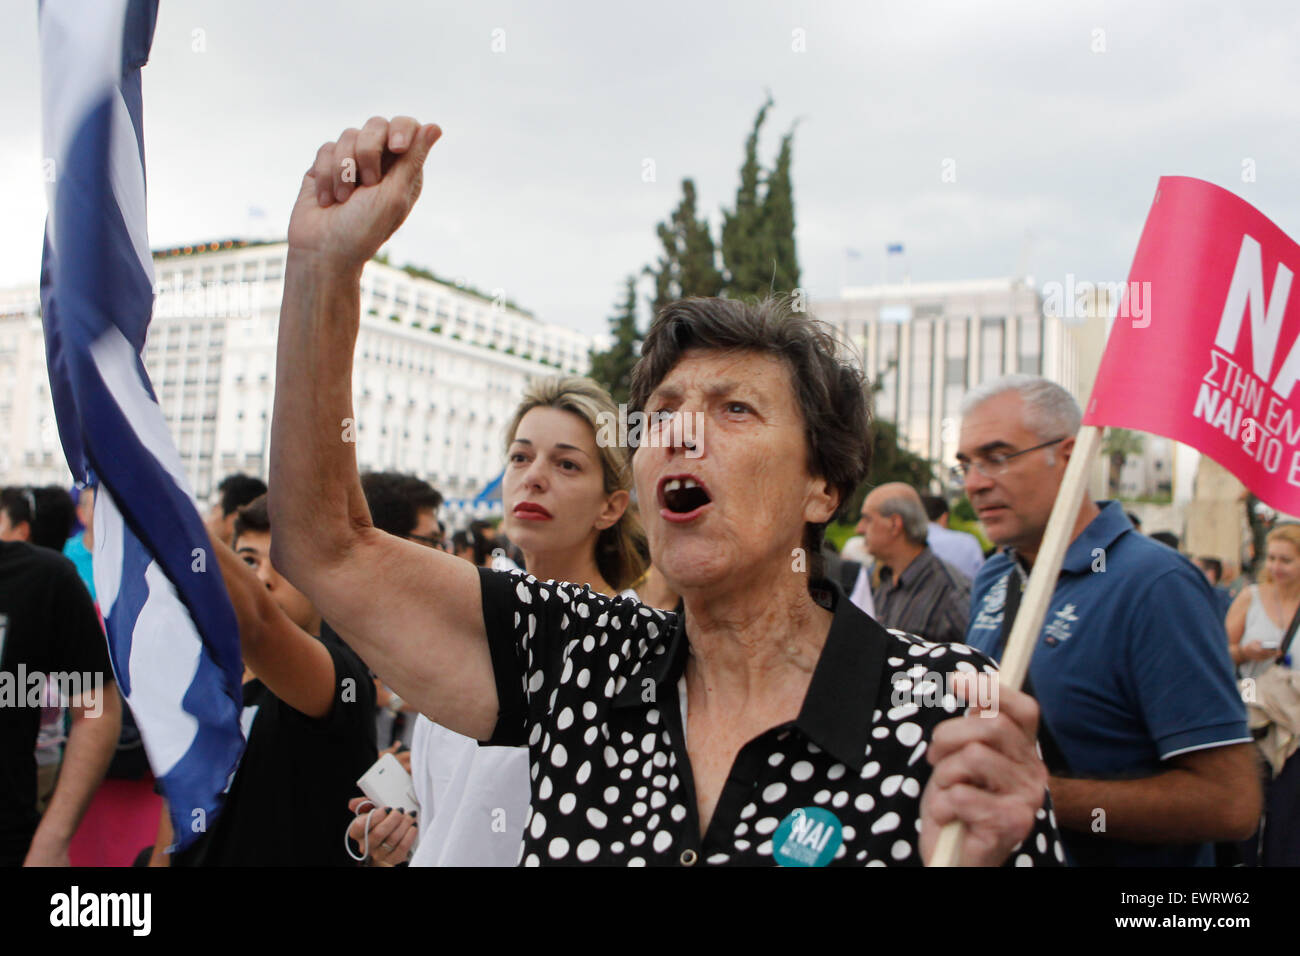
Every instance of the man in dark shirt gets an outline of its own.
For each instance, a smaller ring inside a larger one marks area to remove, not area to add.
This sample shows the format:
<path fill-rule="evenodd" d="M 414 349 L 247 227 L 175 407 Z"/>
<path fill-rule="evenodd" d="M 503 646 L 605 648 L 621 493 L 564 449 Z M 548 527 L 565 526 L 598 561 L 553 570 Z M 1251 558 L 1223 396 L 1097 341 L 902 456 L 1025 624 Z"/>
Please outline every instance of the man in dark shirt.
<path fill-rule="evenodd" d="M 59 553 L 20 541 L 0 542 L 0 865 L 68 865 L 68 846 L 112 758 L 121 725 L 121 709 L 104 637 L 94 605 L 73 564 Z M 60 776 L 44 816 L 36 811 L 37 773 L 34 752 L 46 682 L 67 693 L 71 722 Z"/>
<path fill-rule="evenodd" d="M 927 545 L 928 517 L 918 494 L 912 487 L 901 483 L 888 483 L 873 490 L 863 502 L 858 532 L 864 535 L 866 548 L 877 561 L 879 580 L 873 591 L 876 619 L 885 626 L 915 634 L 929 641 L 950 643 L 964 641 L 969 611 L 969 581 L 953 568 L 937 558 Z"/>
<path fill-rule="evenodd" d="M 344 848 L 344 835 L 352 817 L 346 803 L 357 791 L 355 782 L 377 759 L 374 722 L 375 692 L 369 672 L 358 656 L 322 624 L 320 614 L 306 597 L 275 571 L 270 562 L 271 533 L 265 495 L 239 510 L 234 530 L 235 554 L 218 541 L 213 544 L 240 623 L 241 650 L 245 661 L 243 725 L 248 743 L 222 809 L 211 830 L 171 860 L 174 865 L 287 865 L 308 866 L 353 865 Z"/>

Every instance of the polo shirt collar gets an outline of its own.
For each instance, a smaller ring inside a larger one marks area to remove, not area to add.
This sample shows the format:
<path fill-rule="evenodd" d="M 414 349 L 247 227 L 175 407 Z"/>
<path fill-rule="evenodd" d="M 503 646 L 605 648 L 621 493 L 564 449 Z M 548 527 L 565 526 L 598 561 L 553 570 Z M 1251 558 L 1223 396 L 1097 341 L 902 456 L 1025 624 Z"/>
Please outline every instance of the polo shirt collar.
<path fill-rule="evenodd" d="M 1105 551 L 1124 533 L 1134 529 L 1119 501 L 1114 500 L 1096 502 L 1100 511 L 1069 546 L 1062 564 L 1063 571 L 1075 574 L 1089 573 L 1095 557 L 1094 552 L 1098 549 Z"/>
<path fill-rule="evenodd" d="M 813 582 L 814 593 L 820 591 L 827 599 L 819 602 L 834 614 L 832 623 L 794 726 L 838 760 L 859 773 L 865 764 L 875 709 L 884 675 L 888 637 L 883 627 L 849 601 L 840 588 L 823 578 Z M 655 680 L 657 701 L 676 701 L 676 682 L 684 671 L 689 644 L 685 629 L 685 614 L 678 614 L 667 652 L 648 662 L 642 674 Z M 630 680 L 613 701 L 614 708 L 645 706 L 641 680 Z"/>

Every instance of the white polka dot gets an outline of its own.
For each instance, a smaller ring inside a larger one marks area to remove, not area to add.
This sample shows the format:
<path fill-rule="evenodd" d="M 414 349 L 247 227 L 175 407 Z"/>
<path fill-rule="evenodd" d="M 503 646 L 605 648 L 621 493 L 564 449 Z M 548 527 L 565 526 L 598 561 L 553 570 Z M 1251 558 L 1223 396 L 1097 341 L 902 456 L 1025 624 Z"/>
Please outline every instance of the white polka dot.
<path fill-rule="evenodd" d="M 880 788 L 880 792 L 882 796 L 889 797 L 893 796 L 901 786 L 903 779 L 903 775 L 899 774 L 895 774 L 887 777 L 881 781 Z"/>
<path fill-rule="evenodd" d="M 657 791 L 652 793 L 650 799 L 650 806 L 655 809 L 662 807 L 667 803 L 667 797 L 662 793 Z"/>
<path fill-rule="evenodd" d="M 629 841 L 632 846 L 639 846 L 645 842 L 646 838 L 646 834 L 642 831 L 638 831 L 633 833 Z"/>
<path fill-rule="evenodd" d="M 597 707 L 594 701 L 587 700 L 583 705 L 582 712 L 585 719 L 590 720 L 594 719 L 597 713 Z"/>
<path fill-rule="evenodd" d="M 654 751 L 655 743 L 655 733 L 651 732 L 646 734 L 642 739 L 641 744 L 641 750 L 646 754 L 650 754 Z"/>
<path fill-rule="evenodd" d="M 761 796 L 764 802 L 769 803 L 775 803 L 784 797 L 788 788 L 784 783 L 777 782 L 769 785 L 763 791 Z"/>
<path fill-rule="evenodd" d="M 565 730 L 573 724 L 574 718 L 573 710 L 569 707 L 564 707 L 556 718 L 556 725 L 559 730 Z"/>
<path fill-rule="evenodd" d="M 826 778 L 829 780 L 837 780 L 844 776 L 847 768 L 842 764 L 837 763 L 827 770 Z"/>
<path fill-rule="evenodd" d="M 608 819 L 607 815 L 602 811 L 594 807 L 589 807 L 586 812 L 586 818 L 591 825 L 598 829 L 602 829 L 607 825 Z"/>
<path fill-rule="evenodd" d="M 679 804 L 672 806 L 669 812 L 671 817 L 674 821 L 679 822 L 685 818 L 687 814 L 686 808 Z"/>
<path fill-rule="evenodd" d="M 670 833 L 666 831 L 660 831 L 655 835 L 652 846 L 655 851 L 661 853 L 667 850 L 672 843 L 672 837 Z"/>
<path fill-rule="evenodd" d="M 911 853 L 911 844 L 905 840 L 897 840 L 891 847 L 890 853 L 893 859 L 898 860 L 905 860 Z"/>
<path fill-rule="evenodd" d="M 575 781 L 580 785 L 585 783 L 590 777 L 592 767 L 590 761 L 584 761 L 578 770 L 575 776 Z"/>
<path fill-rule="evenodd" d="M 591 676 L 591 672 L 588 668 L 584 668 L 578 673 L 575 684 L 580 688 L 586 688 L 589 684 Z"/>
<path fill-rule="evenodd" d="M 599 844 L 593 839 L 586 839 L 579 844 L 576 851 L 577 858 L 582 862 L 589 862 L 594 859 L 599 853 Z"/>
<path fill-rule="evenodd" d="M 608 786 L 603 793 L 603 798 L 606 803 L 613 804 L 619 799 L 619 789 L 614 786 Z"/>
<path fill-rule="evenodd" d="M 760 820 L 754 824 L 754 829 L 756 833 L 763 835 L 767 835 L 775 830 L 779 821 L 774 817 L 767 817 Z"/>
<path fill-rule="evenodd" d="M 801 760 L 792 765 L 790 769 L 790 776 L 796 781 L 806 781 L 813 775 L 813 766 L 810 762 Z"/>
<path fill-rule="evenodd" d="M 873 823 L 871 827 L 871 833 L 877 834 L 894 831 L 898 827 L 901 821 L 899 815 L 892 811 L 885 814 Z"/>
<path fill-rule="evenodd" d="M 814 796 L 814 802 L 820 804 L 825 803 L 829 800 L 831 795 L 829 790 L 824 789 L 817 792 Z"/>
<path fill-rule="evenodd" d="M 628 867 L 642 867 L 646 866 L 646 862 L 643 858 L 637 857 L 633 857 L 628 860 Z"/>
<path fill-rule="evenodd" d="M 875 803 L 874 798 L 869 794 L 864 793 L 857 796 L 854 802 L 855 808 L 861 812 L 868 812 L 874 807 Z"/>
<path fill-rule="evenodd" d="M 911 722 L 900 724 L 896 731 L 897 740 L 905 746 L 911 746 L 917 743 L 921 738 L 922 734 L 922 730 L 920 726 Z"/>
<path fill-rule="evenodd" d="M 589 746 L 593 744 L 599 735 L 599 728 L 593 725 L 586 730 L 583 736 L 584 745 L 585 744 Z"/>
<path fill-rule="evenodd" d="M 540 813 L 535 813 L 531 822 L 530 829 L 531 836 L 535 839 L 540 838 L 545 831 L 546 824 L 544 815 Z"/>
<path fill-rule="evenodd" d="M 549 776 L 543 778 L 538 788 L 538 797 L 542 800 L 547 800 L 551 795 L 553 787 L 552 781 Z"/>
<path fill-rule="evenodd" d="M 880 772 L 880 764 L 874 760 L 865 765 L 860 775 L 861 779 L 870 779 Z"/>
<path fill-rule="evenodd" d="M 920 786 L 917 780 L 909 777 L 903 781 L 901 789 L 905 795 L 915 798 L 920 795 Z"/>
<path fill-rule="evenodd" d="M 633 804 L 632 809 L 633 814 L 638 817 L 645 816 L 648 809 L 646 803 L 642 801 L 638 801 Z"/>
<path fill-rule="evenodd" d="M 576 796 L 572 793 L 566 793 L 558 800 L 558 807 L 561 813 L 566 815 L 572 812 L 576 804 Z"/>
<path fill-rule="evenodd" d="M 536 671 L 530 676 L 527 689 L 529 693 L 536 693 L 542 688 L 544 681 L 544 673 L 541 671 Z"/>
<path fill-rule="evenodd" d="M 523 863 L 527 867 L 540 867 L 540 858 L 535 854 L 529 854 Z"/>
<path fill-rule="evenodd" d="M 1022 853 L 1016 856 L 1014 865 L 1018 867 L 1030 867 L 1033 865 L 1033 861 L 1030 855 L 1026 853 Z"/>
<path fill-rule="evenodd" d="M 847 804 L 849 797 L 848 793 L 845 791 L 839 791 L 834 796 L 832 800 L 832 807 L 841 808 Z"/>
<path fill-rule="evenodd" d="M 548 855 L 553 859 L 557 860 L 562 858 L 568 853 L 569 847 L 568 841 L 563 837 L 554 837 L 548 846 Z"/>
<path fill-rule="evenodd" d="M 563 767 L 567 762 L 567 752 L 563 745 L 558 742 L 550 752 L 550 761 L 556 767 Z"/>
<path fill-rule="evenodd" d="M 784 759 L 784 754 L 778 751 L 771 754 L 768 759 L 769 765 L 774 766 L 780 765 Z"/>

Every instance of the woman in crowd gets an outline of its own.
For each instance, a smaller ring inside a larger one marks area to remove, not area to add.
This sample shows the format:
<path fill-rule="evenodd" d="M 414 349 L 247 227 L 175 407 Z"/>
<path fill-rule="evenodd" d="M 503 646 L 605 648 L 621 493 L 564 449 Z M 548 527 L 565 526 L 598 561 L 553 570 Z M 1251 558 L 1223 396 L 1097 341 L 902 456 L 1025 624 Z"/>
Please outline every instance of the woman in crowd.
<path fill-rule="evenodd" d="M 522 548 L 529 573 L 538 579 L 573 582 L 601 594 L 635 598 L 628 586 L 642 576 L 644 534 L 634 512 L 629 509 L 631 474 L 626 448 L 596 440 L 602 415 L 618 415 L 609 394 L 591 379 L 554 377 L 536 384 L 526 393 L 506 431 L 506 466 L 502 484 L 505 533 Z M 511 866 L 517 864 L 529 798 L 528 751 L 521 747 L 479 747 L 475 741 L 421 717 L 417 718 L 410 765 L 422 812 L 412 865 Z M 393 865 L 407 858 L 401 843 L 415 821 L 413 814 L 369 814 L 368 809 L 349 827 L 349 836 L 363 846 L 367 819 L 371 828 L 369 846 L 374 865 Z M 358 798 L 349 805 L 356 810 L 368 803 Z"/>
<path fill-rule="evenodd" d="M 630 408 L 652 416 L 633 457 L 634 481 L 654 563 L 685 604 L 681 616 L 608 596 L 588 587 L 486 570 L 385 535 L 369 526 L 351 444 L 339 441 L 337 423 L 351 415 L 351 369 L 360 316 L 360 271 L 406 216 L 420 191 L 423 161 L 441 131 L 407 119 L 375 120 L 320 148 L 292 213 L 281 319 L 271 461 L 276 560 L 386 681 L 434 721 L 480 741 L 529 747 L 531 790 L 522 854 L 524 864 L 917 864 L 931 857 L 942 825 L 959 820 L 966 826 L 958 857 L 967 865 L 1048 864 L 1064 859 L 1034 745 L 1037 708 L 1026 694 L 1002 689 L 996 711 L 957 719 L 953 694 L 931 693 L 936 682 L 990 674 L 988 661 L 963 645 L 935 645 L 885 631 L 818 577 L 822 532 L 868 471 L 870 432 L 863 377 L 827 329 L 786 300 L 755 305 L 720 299 L 684 300 L 664 309 L 651 326 L 633 377 Z"/>
<path fill-rule="evenodd" d="M 1282 644 L 1290 622 L 1300 611 L 1300 524 L 1290 523 L 1275 527 L 1267 536 L 1264 568 L 1257 584 L 1242 589 L 1229 608 L 1225 623 L 1232 657 L 1241 676 L 1256 681 L 1257 691 L 1246 699 L 1254 704 L 1268 690 L 1261 677 L 1273 667 L 1289 668 L 1290 655 L 1282 659 Z M 1292 754 L 1274 776 L 1266 766 L 1264 819 L 1259 833 L 1242 848 L 1247 865 L 1300 866 L 1300 757 Z"/>

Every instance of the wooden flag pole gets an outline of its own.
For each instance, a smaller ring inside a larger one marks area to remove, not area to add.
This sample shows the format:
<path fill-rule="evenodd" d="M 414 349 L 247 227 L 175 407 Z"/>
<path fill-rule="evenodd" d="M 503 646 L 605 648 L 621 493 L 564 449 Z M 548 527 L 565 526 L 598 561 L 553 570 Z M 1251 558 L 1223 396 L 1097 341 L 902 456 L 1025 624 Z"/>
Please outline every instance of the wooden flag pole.
<path fill-rule="evenodd" d="M 1087 490 L 1089 469 L 1100 447 L 1102 428 L 1097 426 L 1082 426 L 1076 436 L 1076 440 L 1017 614 L 1002 657 L 999 675 L 999 686 L 1013 690 L 1021 689 L 1054 590 L 1080 507 Z M 954 866 L 960 864 L 960 850 L 965 828 L 959 820 L 942 827 L 930 866 Z"/>

